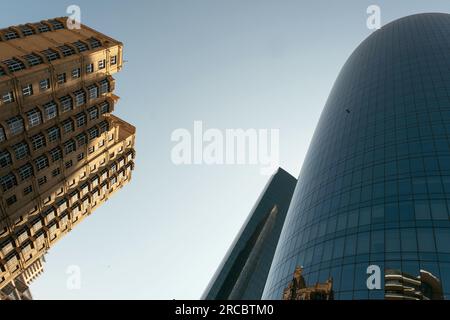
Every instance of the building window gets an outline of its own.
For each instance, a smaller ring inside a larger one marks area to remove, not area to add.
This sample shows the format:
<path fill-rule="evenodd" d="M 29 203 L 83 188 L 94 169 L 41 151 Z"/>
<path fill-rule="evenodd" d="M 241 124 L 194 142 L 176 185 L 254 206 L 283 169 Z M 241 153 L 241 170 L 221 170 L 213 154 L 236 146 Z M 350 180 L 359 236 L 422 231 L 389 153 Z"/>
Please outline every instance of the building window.
<path fill-rule="evenodd" d="M 98 131 L 97 127 L 93 127 L 89 129 L 88 130 L 89 140 L 92 140 L 98 137 Z"/>
<path fill-rule="evenodd" d="M 84 112 L 80 112 L 82 113 L 78 113 L 75 117 L 76 119 L 77 127 L 79 127 L 84 126 L 86 123 L 86 114 Z"/>
<path fill-rule="evenodd" d="M 26 195 L 27 195 L 33 192 L 33 188 L 32 185 L 30 185 L 26 187 L 23 189 L 23 194 Z"/>
<path fill-rule="evenodd" d="M 30 96 L 33 95 L 33 89 L 32 84 L 29 84 L 23 87 L 22 88 L 22 92 L 24 97 Z"/>
<path fill-rule="evenodd" d="M 106 63 L 105 59 L 98 61 L 98 69 L 100 70 L 105 68 L 106 64 Z"/>
<path fill-rule="evenodd" d="M 39 171 L 45 168 L 49 165 L 47 157 L 45 155 L 41 155 L 43 156 L 38 157 L 35 161 L 36 166 L 38 171 Z"/>
<path fill-rule="evenodd" d="M 49 89 L 50 87 L 50 80 L 48 79 L 45 79 L 41 80 L 39 84 L 40 90 L 42 92 L 43 92 Z"/>
<path fill-rule="evenodd" d="M 80 186 L 81 192 L 81 196 L 82 196 L 86 195 L 89 191 L 89 184 L 90 183 L 86 182 L 84 183 Z"/>
<path fill-rule="evenodd" d="M 14 195 L 6 199 L 6 202 L 7 206 L 10 206 L 17 202 L 17 200 L 16 195 Z"/>
<path fill-rule="evenodd" d="M 11 30 L 7 31 L 4 35 L 4 36 L 6 40 L 10 40 L 14 39 L 19 38 L 19 36 L 15 31 Z"/>
<path fill-rule="evenodd" d="M 43 134 L 39 133 L 31 137 L 31 140 L 33 147 L 34 150 L 37 150 L 45 146 L 46 144 L 45 137 Z"/>
<path fill-rule="evenodd" d="M 42 58 L 40 56 L 33 54 L 29 54 L 22 57 L 27 61 L 31 68 L 32 67 L 43 63 Z"/>
<path fill-rule="evenodd" d="M 76 146 L 75 141 L 71 140 L 70 140 L 64 143 L 65 153 L 65 154 L 69 154 L 74 151 L 76 150 Z"/>
<path fill-rule="evenodd" d="M 28 163 L 19 168 L 18 173 L 19 171 L 19 175 L 22 181 L 31 178 L 33 174 L 33 168 L 31 164 Z"/>
<path fill-rule="evenodd" d="M 65 168 L 68 169 L 73 165 L 73 163 L 71 159 L 69 162 L 68 160 L 65 164 Z"/>
<path fill-rule="evenodd" d="M 12 134 L 15 135 L 22 133 L 24 129 L 23 119 L 21 117 L 17 116 L 14 117 L 9 119 L 5 122 L 7 123 Z"/>
<path fill-rule="evenodd" d="M 84 104 L 86 101 L 86 92 L 85 94 L 84 90 L 81 89 L 74 92 L 74 94 L 75 98 L 76 106 L 80 106 Z"/>
<path fill-rule="evenodd" d="M 94 71 L 94 64 L 92 63 L 88 64 L 86 66 L 86 72 L 87 74 L 95 72 Z"/>
<path fill-rule="evenodd" d="M 86 144 L 87 140 L 87 138 L 85 133 L 82 133 L 78 135 L 77 134 L 76 138 L 78 146 L 79 147 L 80 147 Z"/>
<path fill-rule="evenodd" d="M 60 160 L 62 157 L 62 152 L 60 148 L 58 147 L 55 148 L 49 151 L 49 153 L 53 162 Z"/>
<path fill-rule="evenodd" d="M 47 49 L 40 52 L 47 58 L 48 62 L 54 61 L 55 60 L 60 59 L 60 57 L 59 53 L 52 49 Z"/>
<path fill-rule="evenodd" d="M 70 119 L 66 119 L 66 120 L 62 122 L 63 130 L 64 133 L 66 134 L 73 131 L 74 129 L 73 121 Z"/>
<path fill-rule="evenodd" d="M 60 168 L 57 168 L 52 171 L 52 176 L 55 177 L 59 175 L 60 173 Z"/>
<path fill-rule="evenodd" d="M 68 203 L 67 199 L 63 198 L 56 201 L 56 205 L 59 211 L 61 212 L 65 210 L 66 208 L 67 210 Z"/>
<path fill-rule="evenodd" d="M 88 46 L 84 43 L 80 41 L 77 41 L 72 43 L 77 49 L 79 53 L 89 50 Z"/>
<path fill-rule="evenodd" d="M 117 56 L 115 55 L 113 56 L 111 56 L 111 62 L 110 60 L 111 65 L 116 65 L 117 63 Z"/>
<path fill-rule="evenodd" d="M 25 69 L 25 65 L 19 60 L 15 58 L 11 58 L 13 59 L 10 59 L 2 61 L 3 63 L 7 65 L 9 70 L 11 73 Z"/>
<path fill-rule="evenodd" d="M 93 99 L 98 98 L 98 88 L 94 85 L 92 85 L 88 87 L 89 99 Z"/>
<path fill-rule="evenodd" d="M 39 109 L 36 108 L 32 110 L 28 112 L 27 111 L 28 122 L 29 128 L 35 127 L 41 123 L 41 114 L 39 110 Z"/>
<path fill-rule="evenodd" d="M 47 120 L 49 120 L 55 118 L 57 115 L 57 106 L 54 100 L 43 105 L 43 109 L 45 110 L 45 115 Z"/>
<path fill-rule="evenodd" d="M 62 53 L 64 57 L 67 57 L 72 55 L 76 53 L 75 50 L 67 45 L 62 45 L 64 46 L 59 46 L 58 48 Z"/>
<path fill-rule="evenodd" d="M 94 188 L 99 184 L 99 178 L 98 176 L 94 176 L 94 177 L 90 179 L 90 181 L 92 185 L 93 189 Z"/>
<path fill-rule="evenodd" d="M 69 193 L 70 200 L 72 203 L 77 201 L 79 198 L 78 191 L 76 190 L 73 191 Z"/>
<path fill-rule="evenodd" d="M 87 110 L 89 115 L 89 120 L 94 120 L 98 118 L 98 110 L 96 106 L 94 106 L 92 107 Z"/>
<path fill-rule="evenodd" d="M 5 150 L 0 152 L 0 167 L 5 167 L 11 164 L 12 162 L 11 156 L 9 152 Z"/>
<path fill-rule="evenodd" d="M 26 142 L 21 142 L 12 146 L 13 150 L 14 150 L 16 159 L 19 160 L 24 158 L 29 154 L 29 150 L 28 146 Z"/>
<path fill-rule="evenodd" d="M 79 68 L 75 68 L 77 69 L 73 69 L 72 72 L 72 78 L 75 79 L 80 77 L 81 75 L 81 69 Z"/>
<path fill-rule="evenodd" d="M 104 146 L 105 144 L 105 140 L 101 140 L 100 142 L 99 140 L 98 147 L 100 148 Z"/>
<path fill-rule="evenodd" d="M 2 187 L 3 191 L 6 191 L 12 188 L 17 184 L 16 178 L 13 173 L 9 173 L 9 174 L 0 178 L 0 184 Z"/>
<path fill-rule="evenodd" d="M 47 221 L 52 221 L 55 217 L 55 208 L 53 207 L 49 207 L 44 210 L 43 211 L 42 213 L 44 217 Z"/>
<path fill-rule="evenodd" d="M 52 26 L 54 31 L 55 30 L 59 30 L 64 29 L 64 24 L 59 21 L 55 20 L 50 20 L 48 21 Z"/>
<path fill-rule="evenodd" d="M 14 97 L 13 92 L 8 92 L 2 95 L 2 100 L 4 104 L 6 104 L 14 102 Z"/>
<path fill-rule="evenodd" d="M 57 83 L 61 85 L 65 83 L 66 83 L 66 73 L 60 73 L 62 74 L 58 74 L 57 77 Z"/>
<path fill-rule="evenodd" d="M 47 180 L 46 176 L 42 176 L 44 177 L 40 177 L 38 180 L 38 185 L 41 186 L 47 182 Z"/>
<path fill-rule="evenodd" d="M 109 128 L 109 124 L 107 120 L 102 121 L 99 125 L 100 131 L 99 129 L 100 133 L 102 133 L 106 132 Z"/>
<path fill-rule="evenodd" d="M 93 49 L 94 49 L 102 46 L 101 42 L 97 39 L 93 37 L 90 38 L 86 40 L 90 45 L 92 50 Z"/>
<path fill-rule="evenodd" d="M 104 80 L 100 81 L 100 93 L 103 94 L 109 92 L 110 88 L 109 83 L 107 79 L 102 79 Z"/>
<path fill-rule="evenodd" d="M 95 146 L 90 146 L 88 149 L 88 153 L 90 154 L 95 152 Z"/>
<path fill-rule="evenodd" d="M 106 102 L 101 103 L 99 106 L 100 110 L 100 114 L 104 114 L 109 112 L 109 103 L 105 101 Z"/>
<path fill-rule="evenodd" d="M 83 160 L 84 156 L 84 153 L 80 153 L 79 155 L 78 153 L 77 160 L 79 161 Z"/>
<path fill-rule="evenodd" d="M 59 128 L 55 126 L 56 127 L 52 127 L 47 130 L 49 141 L 52 142 L 60 138 L 60 133 Z"/>
<path fill-rule="evenodd" d="M 43 33 L 51 31 L 49 27 L 49 26 L 45 25 L 47 24 L 42 23 L 38 23 L 37 25 L 36 23 L 37 30 L 38 28 L 39 33 Z"/>
<path fill-rule="evenodd" d="M 70 95 L 67 95 L 60 98 L 59 99 L 59 100 L 61 104 L 62 112 L 64 112 L 68 111 L 72 109 L 73 105 L 72 99 Z"/>
<path fill-rule="evenodd" d="M 20 29 L 22 33 L 25 37 L 28 36 L 35 34 L 34 30 L 30 27 L 25 25 L 23 26 L 21 26 Z"/>

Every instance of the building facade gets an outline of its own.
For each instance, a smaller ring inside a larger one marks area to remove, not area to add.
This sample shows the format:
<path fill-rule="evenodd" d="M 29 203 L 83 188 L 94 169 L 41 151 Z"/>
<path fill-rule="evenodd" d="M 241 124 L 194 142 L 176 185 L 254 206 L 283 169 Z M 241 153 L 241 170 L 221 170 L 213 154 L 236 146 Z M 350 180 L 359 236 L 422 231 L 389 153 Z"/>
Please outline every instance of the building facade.
<path fill-rule="evenodd" d="M 84 25 L 79 29 L 68 29 L 65 17 L 0 29 L 0 206 L 0 289 L 15 279 L 42 258 L 43 254 L 54 244 L 131 179 L 131 172 L 133 168 L 135 128 L 112 114 L 119 98 L 114 94 L 115 82 L 112 75 L 123 68 L 123 44 Z"/>
<path fill-rule="evenodd" d="M 297 180 L 284 170 L 280 168 L 270 179 L 251 212 L 245 223 L 211 281 L 202 298 L 208 300 L 257 300 L 261 298 L 264 287 L 278 240 L 295 186 Z"/>
<path fill-rule="evenodd" d="M 45 259 L 43 255 L 40 259 L 38 259 L 26 269 L 25 270 L 21 275 L 22 278 L 24 283 L 28 286 L 44 272 L 44 265 Z"/>
<path fill-rule="evenodd" d="M 33 300 L 31 292 L 29 288 L 30 284 L 42 274 L 44 270 L 43 263 L 44 265 L 45 259 L 43 255 L 42 257 L 36 260 L 14 279 L 5 285 L 0 291 L 0 300 Z"/>
<path fill-rule="evenodd" d="M 284 290 L 292 280 L 292 276 L 297 266 L 303 266 L 303 276 L 307 284 L 324 283 L 331 278 L 334 299 L 371 299 L 425 297 L 432 299 L 450 298 L 450 61 L 450 14 L 429 13 L 410 16 L 395 21 L 372 33 L 352 54 L 341 70 L 322 113 L 302 168 L 263 294 L 263 299 L 282 299 Z"/>

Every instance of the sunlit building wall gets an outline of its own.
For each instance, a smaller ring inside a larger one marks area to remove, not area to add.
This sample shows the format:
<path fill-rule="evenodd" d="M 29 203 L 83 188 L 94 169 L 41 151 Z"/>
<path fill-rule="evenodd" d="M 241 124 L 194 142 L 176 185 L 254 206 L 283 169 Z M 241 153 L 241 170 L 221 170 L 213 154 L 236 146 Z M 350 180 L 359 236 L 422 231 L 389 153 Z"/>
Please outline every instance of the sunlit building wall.
<path fill-rule="evenodd" d="M 84 25 L 79 29 L 68 29 L 65 17 L 0 29 L 0 236 L 0 289 L 15 279 L 42 257 L 47 250 L 131 179 L 131 172 L 134 167 L 134 150 L 135 128 L 112 114 L 119 99 L 114 93 L 115 81 L 112 76 L 123 68 L 123 44 Z"/>

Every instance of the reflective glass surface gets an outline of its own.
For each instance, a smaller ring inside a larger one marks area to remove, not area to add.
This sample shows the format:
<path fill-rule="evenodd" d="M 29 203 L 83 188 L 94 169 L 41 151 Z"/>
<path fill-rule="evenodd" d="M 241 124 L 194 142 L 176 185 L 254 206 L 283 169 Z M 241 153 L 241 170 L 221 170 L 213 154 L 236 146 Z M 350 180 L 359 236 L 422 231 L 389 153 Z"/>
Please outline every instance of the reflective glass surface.
<path fill-rule="evenodd" d="M 297 267 L 302 266 L 302 276 L 307 286 L 332 280 L 333 299 L 450 299 L 450 293 L 450 100 L 450 14 L 420 14 L 397 20 L 377 30 L 356 49 L 344 66 L 331 92 L 322 114 L 300 174 L 264 291 L 263 299 L 282 299 Z M 371 278 L 368 266 L 380 267 L 379 283 Z"/>

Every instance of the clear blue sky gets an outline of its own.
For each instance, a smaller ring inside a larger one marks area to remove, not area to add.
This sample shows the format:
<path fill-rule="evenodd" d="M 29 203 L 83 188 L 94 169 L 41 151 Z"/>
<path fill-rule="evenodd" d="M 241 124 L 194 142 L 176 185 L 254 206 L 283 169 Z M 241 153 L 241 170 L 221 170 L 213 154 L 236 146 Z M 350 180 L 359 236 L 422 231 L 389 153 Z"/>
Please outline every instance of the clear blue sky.
<path fill-rule="evenodd" d="M 381 6 L 382 24 L 409 14 L 434 11 L 450 12 L 449 0 L 341 1 L 186 0 L 134 1 L 10 1 L 3 3 L 0 18 L 2 27 L 64 15 L 68 4 L 78 4 L 82 10 L 82 22 L 123 42 L 125 46 L 125 68 L 117 76 L 116 91 L 121 98 L 115 113 L 137 126 L 137 158 L 133 181 L 83 222 L 49 251 L 44 274 L 31 286 L 35 299 L 198 299 L 202 293 L 269 177 L 260 175 L 258 166 L 174 166 L 170 158 L 172 130 L 179 128 L 192 129 L 194 120 L 202 120 L 207 128 L 231 128 L 280 129 L 280 158 L 282 167 L 297 176 L 324 103 L 343 63 L 360 42 L 371 33 L 366 26 L 366 8 L 373 3 Z M 66 268 L 77 264 L 81 269 L 81 290 L 68 290 Z"/>

